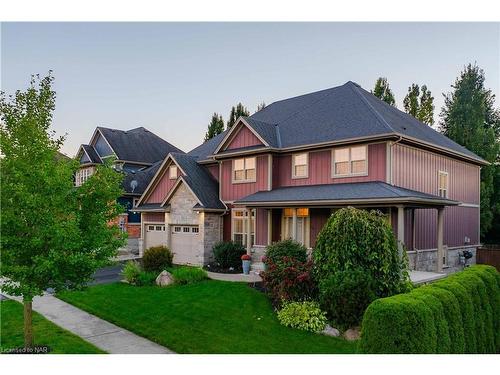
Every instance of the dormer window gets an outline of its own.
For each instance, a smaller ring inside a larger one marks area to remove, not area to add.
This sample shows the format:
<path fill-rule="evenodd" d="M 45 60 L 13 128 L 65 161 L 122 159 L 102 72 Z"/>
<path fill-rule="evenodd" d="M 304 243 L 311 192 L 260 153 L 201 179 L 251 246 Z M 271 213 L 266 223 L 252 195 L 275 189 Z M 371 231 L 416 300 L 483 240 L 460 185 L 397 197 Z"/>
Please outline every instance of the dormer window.
<path fill-rule="evenodd" d="M 177 179 L 178 173 L 177 166 L 175 165 L 171 165 L 169 168 L 169 178 L 172 179 Z"/>
<path fill-rule="evenodd" d="M 439 171 L 438 176 L 438 194 L 439 196 L 444 198 L 448 198 L 448 173 L 443 171 Z"/>
<path fill-rule="evenodd" d="M 82 168 L 77 171 L 75 175 L 75 186 L 80 186 L 84 184 L 90 177 L 93 173 L 93 168 L 91 167 L 87 167 L 89 168 Z"/>
<path fill-rule="evenodd" d="M 233 162 L 233 182 L 237 183 L 248 182 L 256 182 L 256 157 L 251 157 L 249 158 L 245 158 L 235 159 Z"/>
<path fill-rule="evenodd" d="M 333 156 L 333 172 L 332 170 L 333 177 L 344 177 L 364 175 L 368 174 L 367 151 L 367 145 L 358 146 L 334 149 L 332 154 Z"/>
<path fill-rule="evenodd" d="M 296 179 L 299 178 L 307 178 L 308 176 L 308 153 L 301 153 L 299 154 L 293 154 L 292 157 L 292 178 Z"/>

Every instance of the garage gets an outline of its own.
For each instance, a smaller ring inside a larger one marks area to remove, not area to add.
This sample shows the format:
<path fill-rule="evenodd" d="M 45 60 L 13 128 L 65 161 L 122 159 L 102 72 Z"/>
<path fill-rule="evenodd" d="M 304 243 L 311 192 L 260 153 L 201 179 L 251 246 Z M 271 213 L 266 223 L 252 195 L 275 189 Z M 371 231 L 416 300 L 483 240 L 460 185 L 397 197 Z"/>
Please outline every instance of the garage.
<path fill-rule="evenodd" d="M 199 258 L 198 260 L 200 241 L 199 225 L 173 225 L 171 228 L 171 249 L 174 254 L 173 262 L 177 264 L 199 264 Z"/>
<path fill-rule="evenodd" d="M 145 224 L 145 244 L 144 248 L 147 249 L 154 246 L 167 245 L 167 234 L 165 230 L 165 224 L 158 224 Z"/>

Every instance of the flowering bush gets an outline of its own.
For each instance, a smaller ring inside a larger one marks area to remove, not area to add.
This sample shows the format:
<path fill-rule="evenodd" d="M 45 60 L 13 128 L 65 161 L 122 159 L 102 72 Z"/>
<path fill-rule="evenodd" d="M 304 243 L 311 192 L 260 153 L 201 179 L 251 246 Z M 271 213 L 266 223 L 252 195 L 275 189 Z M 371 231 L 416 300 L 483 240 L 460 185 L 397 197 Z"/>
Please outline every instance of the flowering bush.
<path fill-rule="evenodd" d="M 281 261 L 282 258 L 287 257 L 293 258 L 299 261 L 306 262 L 307 258 L 307 250 L 304 245 L 298 242 L 291 239 L 280 241 L 267 246 L 266 251 L 266 259 L 275 262 L 275 263 Z"/>
<path fill-rule="evenodd" d="M 277 314 L 278 319 L 282 325 L 294 328 L 316 332 L 322 331 L 325 327 L 327 323 L 327 320 L 324 312 L 322 312 L 319 306 L 316 302 L 306 301 L 304 302 L 294 302 L 286 303 L 282 309 Z"/>
<path fill-rule="evenodd" d="M 275 306 L 280 306 L 283 302 L 292 301 L 302 301 L 314 299 L 317 294 L 317 289 L 314 281 L 312 278 L 312 269 L 313 265 L 311 261 L 303 262 L 291 257 L 284 257 L 278 262 L 274 262 L 267 258 L 267 270 L 261 273 L 266 290 Z"/>

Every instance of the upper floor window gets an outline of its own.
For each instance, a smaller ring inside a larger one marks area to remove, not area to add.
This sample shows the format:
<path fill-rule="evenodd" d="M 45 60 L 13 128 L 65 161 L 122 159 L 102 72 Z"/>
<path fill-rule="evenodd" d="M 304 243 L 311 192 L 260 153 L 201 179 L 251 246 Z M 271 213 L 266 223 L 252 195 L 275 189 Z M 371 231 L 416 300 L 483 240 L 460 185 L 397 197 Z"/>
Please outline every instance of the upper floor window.
<path fill-rule="evenodd" d="M 308 153 L 299 153 L 301 154 L 296 154 L 292 155 L 292 178 L 307 178 L 308 176 Z"/>
<path fill-rule="evenodd" d="M 91 168 L 82 168 L 76 172 L 75 179 L 75 184 L 76 186 L 80 186 L 87 181 L 90 176 L 92 175 L 93 171 L 93 169 Z"/>
<path fill-rule="evenodd" d="M 177 179 L 178 172 L 177 170 L 177 166 L 175 165 L 171 165 L 169 168 L 169 178 L 172 179 Z"/>
<path fill-rule="evenodd" d="M 448 174 L 447 172 L 439 171 L 438 176 L 438 194 L 439 196 L 444 198 L 448 198 Z"/>
<path fill-rule="evenodd" d="M 367 174 L 367 145 L 359 146 L 333 149 L 333 176 L 338 177 L 358 175 L 363 175 Z"/>
<path fill-rule="evenodd" d="M 256 182 L 256 157 L 251 157 L 249 158 L 234 159 L 233 164 L 233 182 Z"/>

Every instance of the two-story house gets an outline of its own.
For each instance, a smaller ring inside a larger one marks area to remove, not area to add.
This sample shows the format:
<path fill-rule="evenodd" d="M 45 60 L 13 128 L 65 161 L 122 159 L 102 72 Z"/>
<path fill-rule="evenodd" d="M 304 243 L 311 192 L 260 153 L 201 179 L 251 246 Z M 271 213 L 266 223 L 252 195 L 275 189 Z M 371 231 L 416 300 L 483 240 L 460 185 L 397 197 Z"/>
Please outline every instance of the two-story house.
<path fill-rule="evenodd" d="M 118 200 L 125 208 L 125 213 L 119 217 L 118 222 L 123 231 L 128 232 L 129 238 L 139 238 L 141 234 L 140 215 L 132 210 L 164 158 L 171 152 L 177 152 L 182 153 L 182 151 L 143 127 L 132 129 L 127 131 L 102 127 L 97 127 L 92 136 L 89 143 L 80 146 L 76 156 L 80 163 L 80 168 L 76 174 L 75 179 L 76 186 L 80 186 L 94 173 L 96 166 L 109 160 L 115 169 L 125 174 L 123 185 L 124 194 Z"/>
<path fill-rule="evenodd" d="M 408 251 L 411 269 L 437 271 L 458 266 L 458 251 L 468 248 L 474 250 L 479 244 L 480 168 L 487 163 L 478 156 L 407 114 L 383 102 L 352 81 L 341 86 L 275 102 L 249 117 L 241 117 L 232 128 L 185 154 L 172 153 L 166 157 L 140 199 L 138 209 L 143 219 L 143 249 L 161 243 L 169 246 L 174 252 L 174 263 L 205 264 L 211 260 L 213 244 L 221 240 L 232 240 L 244 244 L 257 263 L 269 243 L 288 238 L 296 239 L 310 249 L 314 247 L 317 235 L 333 211 L 346 206 L 380 210 L 386 213 L 400 245 L 400 251 Z"/>

